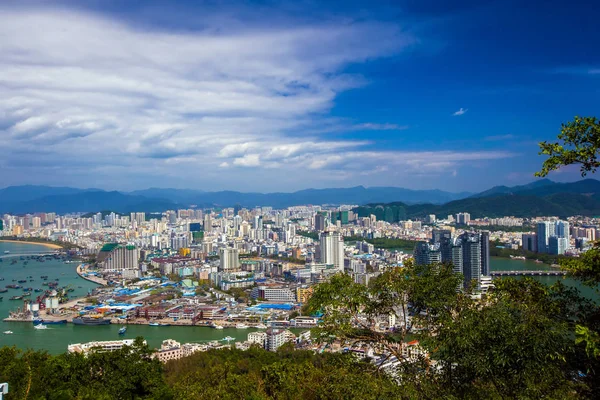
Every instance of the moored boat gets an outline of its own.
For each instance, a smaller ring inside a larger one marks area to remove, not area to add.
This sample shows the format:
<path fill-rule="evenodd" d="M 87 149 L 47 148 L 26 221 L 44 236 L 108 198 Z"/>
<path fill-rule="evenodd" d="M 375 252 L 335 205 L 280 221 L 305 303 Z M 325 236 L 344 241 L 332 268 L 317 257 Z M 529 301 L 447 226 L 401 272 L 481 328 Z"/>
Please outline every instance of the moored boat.
<path fill-rule="evenodd" d="M 91 317 L 87 316 L 82 316 L 84 317 L 79 317 L 73 318 L 72 322 L 73 322 L 74 325 L 88 325 L 92 326 L 99 325 L 107 325 L 111 323 L 110 319 L 98 318 Z"/>

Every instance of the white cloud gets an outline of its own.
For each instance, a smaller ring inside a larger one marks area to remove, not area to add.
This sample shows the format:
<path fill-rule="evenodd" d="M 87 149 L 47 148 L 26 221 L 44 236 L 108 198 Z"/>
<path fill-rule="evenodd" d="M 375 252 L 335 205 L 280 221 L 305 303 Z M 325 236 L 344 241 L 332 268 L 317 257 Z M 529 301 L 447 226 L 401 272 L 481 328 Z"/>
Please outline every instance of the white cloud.
<path fill-rule="evenodd" d="M 0 8 L 0 143 L 3 149 L 1 186 L 19 182 L 82 185 L 111 188 L 158 186 L 203 186 L 207 189 L 254 187 L 258 190 L 274 189 L 283 184 L 299 187 L 345 179 L 352 185 L 356 176 L 384 177 L 388 174 L 434 172 L 476 160 L 484 160 L 511 156 L 492 152 L 412 152 L 373 150 L 378 145 L 366 140 L 347 140 L 341 134 L 334 139 L 326 135 L 360 131 L 398 131 L 408 128 L 400 124 L 351 121 L 327 116 L 340 92 L 368 84 L 364 77 L 345 73 L 346 66 L 396 54 L 417 41 L 393 24 L 374 21 L 288 21 L 268 27 L 247 25 L 241 18 L 230 17 L 225 21 L 207 16 L 200 22 L 208 28 L 167 31 L 133 25 L 88 12 L 46 8 Z"/>
<path fill-rule="evenodd" d="M 257 167 L 261 164 L 260 160 L 260 156 L 257 154 L 247 154 L 242 157 L 233 159 L 233 165 L 243 167 Z"/>
<path fill-rule="evenodd" d="M 453 116 L 460 116 L 464 114 L 469 110 L 467 109 L 465 109 L 461 107 L 459 110 L 453 113 Z"/>

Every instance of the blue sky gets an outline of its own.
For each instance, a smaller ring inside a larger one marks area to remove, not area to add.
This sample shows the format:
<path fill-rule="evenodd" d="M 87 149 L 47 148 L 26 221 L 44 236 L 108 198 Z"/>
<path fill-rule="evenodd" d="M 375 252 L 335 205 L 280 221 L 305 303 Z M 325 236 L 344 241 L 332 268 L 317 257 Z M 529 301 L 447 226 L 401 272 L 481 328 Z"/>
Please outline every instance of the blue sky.
<path fill-rule="evenodd" d="M 498 184 L 513 185 L 531 182 L 543 159 L 537 155 L 538 141 L 555 139 L 562 124 L 577 115 L 594 115 L 600 103 L 600 34 L 595 19 L 599 7 L 592 2 L 524 1 L 301 1 L 287 2 L 265 1 L 8 1 L 0 3 L 0 161 L 0 185 L 43 184 L 126 190 L 153 187 L 197 188 L 206 190 L 289 191 L 312 187 L 387 186 L 455 191 L 479 191 Z M 577 168 L 566 168 L 549 176 L 556 181 L 578 180 Z"/>

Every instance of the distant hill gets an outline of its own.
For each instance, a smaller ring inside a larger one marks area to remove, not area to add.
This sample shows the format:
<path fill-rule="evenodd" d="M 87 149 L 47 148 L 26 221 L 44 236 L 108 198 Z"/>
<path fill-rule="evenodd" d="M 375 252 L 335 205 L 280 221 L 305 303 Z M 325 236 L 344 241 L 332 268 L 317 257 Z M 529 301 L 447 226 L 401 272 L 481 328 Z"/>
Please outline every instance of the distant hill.
<path fill-rule="evenodd" d="M 497 186 L 483 192 L 470 196 L 473 197 L 483 197 L 496 196 L 502 194 L 515 194 L 541 197 L 553 194 L 564 193 L 581 194 L 590 195 L 594 197 L 600 198 L 600 181 L 592 179 L 587 179 L 575 182 L 567 183 L 558 183 L 547 179 L 543 179 L 526 185 L 510 187 L 504 186 Z"/>
<path fill-rule="evenodd" d="M 267 206 L 278 208 L 310 204 L 366 204 L 370 206 L 360 208 L 366 213 L 368 208 L 381 214 L 381 219 L 396 219 L 421 217 L 432 213 L 440 217 L 464 211 L 470 212 L 473 217 L 514 215 L 524 217 L 539 215 L 600 215 L 600 181 L 589 179 L 571 183 L 558 183 L 545 179 L 525 185 L 512 187 L 498 186 L 477 194 L 444 192 L 439 190 L 414 190 L 392 187 L 363 187 L 316 189 L 308 189 L 290 193 L 247 193 L 232 191 L 207 192 L 193 189 L 167 189 L 153 188 L 131 192 L 109 192 L 96 189 L 80 189 L 65 187 L 31 186 L 17 186 L 0 189 L 0 212 L 20 213 L 47 212 L 52 211 L 60 213 L 77 212 L 97 212 L 101 210 L 110 210 L 123 213 L 134 211 L 157 212 L 194 205 L 201 208 L 216 207 L 232 207 L 238 204 L 244 207 Z"/>
<path fill-rule="evenodd" d="M 201 191 L 173 189 L 153 189 L 131 192 L 131 194 L 162 198 L 181 203 L 205 205 L 233 206 L 237 204 L 246 207 L 262 206 L 283 207 L 308 204 L 362 204 L 372 202 L 402 201 L 406 203 L 412 203 L 429 202 L 439 204 L 467 197 L 473 194 L 468 192 L 456 193 L 446 192 L 439 190 L 415 190 L 393 187 L 374 187 L 366 188 L 362 186 L 347 188 L 309 189 L 288 193 L 281 192 L 269 193 L 246 193 L 234 191 L 205 192 Z"/>
<path fill-rule="evenodd" d="M 26 201 L 19 201 L 5 202 L 3 198 L 0 201 L 0 211 L 20 214 L 21 213 L 44 212 L 56 212 L 62 214 L 72 212 L 91 212 L 110 209 L 118 212 L 145 211 L 145 212 L 162 211 L 178 207 L 175 203 L 166 200 L 158 199 L 151 199 L 146 197 L 126 195 L 118 192 L 90 191 L 83 191 L 78 193 L 52 195 Z"/>
<path fill-rule="evenodd" d="M 544 196 L 538 196 L 519 194 L 509 194 L 481 197 L 473 197 L 450 202 L 442 205 L 428 204 L 409 205 L 401 203 L 377 204 L 371 204 L 359 207 L 355 209 L 360 217 L 374 214 L 380 219 L 392 222 L 406 218 L 420 218 L 433 214 L 440 218 L 444 218 L 448 215 L 454 215 L 460 212 L 469 212 L 472 218 L 512 216 L 524 218 L 538 216 L 558 216 L 565 217 L 575 215 L 595 216 L 600 215 L 600 200 L 593 196 L 576 193 L 556 193 Z"/>

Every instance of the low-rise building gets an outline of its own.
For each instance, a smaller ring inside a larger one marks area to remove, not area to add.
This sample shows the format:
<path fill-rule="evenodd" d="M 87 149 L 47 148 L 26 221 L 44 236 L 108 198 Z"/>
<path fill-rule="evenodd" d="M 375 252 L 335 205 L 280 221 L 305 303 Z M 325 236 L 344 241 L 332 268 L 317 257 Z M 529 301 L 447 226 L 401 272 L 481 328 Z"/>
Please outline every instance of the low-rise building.
<path fill-rule="evenodd" d="M 94 341 L 85 343 L 81 343 L 68 345 L 68 353 L 80 353 L 87 354 L 91 352 L 106 352 L 119 350 L 126 346 L 132 346 L 134 342 L 134 339 L 127 339 L 123 340 L 103 341 Z M 144 339 L 144 345 L 146 342 Z"/>

